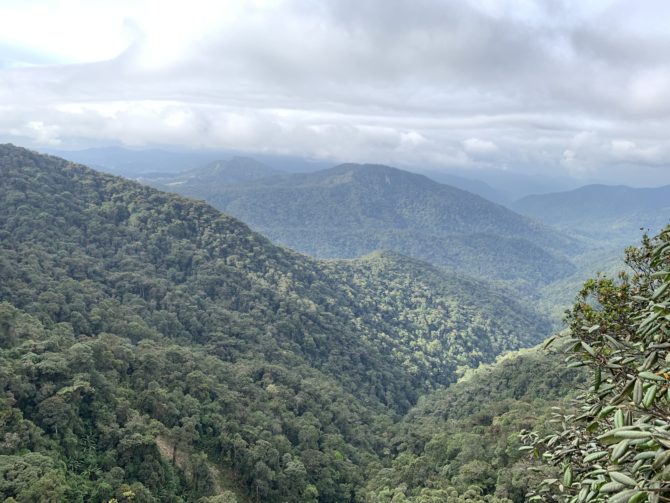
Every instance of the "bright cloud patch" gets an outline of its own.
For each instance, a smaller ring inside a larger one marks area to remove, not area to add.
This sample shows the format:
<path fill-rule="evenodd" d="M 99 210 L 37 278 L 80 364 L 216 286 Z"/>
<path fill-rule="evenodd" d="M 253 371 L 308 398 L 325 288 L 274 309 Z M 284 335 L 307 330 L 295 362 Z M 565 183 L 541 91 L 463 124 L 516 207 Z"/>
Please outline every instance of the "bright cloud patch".
<path fill-rule="evenodd" d="M 0 11 L 0 139 L 31 145 L 70 145 L 75 139 L 93 144 L 168 145 L 288 153 L 346 161 L 367 161 L 430 167 L 485 167 L 592 177 L 617 175 L 621 181 L 637 179 L 642 168 L 657 182 L 670 182 L 670 139 L 670 60 L 667 56 L 670 37 L 664 24 L 670 5 L 609 2 L 480 1 L 399 0 L 389 9 L 387 0 L 289 1 L 232 1 L 196 0 L 189 2 L 74 0 L 2 2 Z"/>

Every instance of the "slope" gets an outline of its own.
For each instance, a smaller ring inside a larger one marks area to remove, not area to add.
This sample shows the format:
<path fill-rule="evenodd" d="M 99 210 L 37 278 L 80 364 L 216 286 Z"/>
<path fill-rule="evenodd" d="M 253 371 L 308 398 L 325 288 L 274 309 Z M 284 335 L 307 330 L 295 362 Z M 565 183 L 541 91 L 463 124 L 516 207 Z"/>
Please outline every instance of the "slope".
<path fill-rule="evenodd" d="M 201 167 L 186 171 L 177 175 L 146 175 L 141 178 L 142 181 L 160 189 L 165 190 L 178 185 L 180 193 L 188 196 L 197 195 L 214 187 L 233 185 L 257 180 L 282 174 L 283 173 L 253 159 L 244 157 L 234 157 L 227 160 L 218 160 Z"/>
<path fill-rule="evenodd" d="M 490 185 L 478 179 L 459 175 L 447 172 L 434 170 L 436 171 L 420 171 L 419 173 L 439 183 L 452 186 L 480 196 L 490 201 L 500 204 L 505 204 L 509 199 L 508 194 L 494 188 Z"/>
<path fill-rule="evenodd" d="M 377 503 L 392 501 L 416 502 L 431 501 L 460 501 L 523 502 L 529 489 L 534 489 L 542 479 L 555 475 L 547 470 L 529 471 L 529 460 L 520 447 L 519 432 L 533 428 L 539 433 L 550 431 L 553 408 L 565 404 L 566 398 L 585 388 L 586 374 L 565 367 L 562 355 L 534 348 L 505 355 L 492 364 L 470 371 L 457 383 L 448 388 L 426 396 L 394 428 L 391 454 L 382 467 L 370 477 L 366 487 L 366 501 Z"/>
<path fill-rule="evenodd" d="M 639 240 L 641 227 L 649 230 L 654 233 L 660 230 L 670 219 L 670 186 L 654 188 L 633 188 L 624 186 L 588 185 L 571 191 L 528 196 L 513 203 L 512 208 L 521 213 L 549 224 L 555 225 L 567 231 L 593 237 L 627 243 Z"/>
<path fill-rule="evenodd" d="M 206 496 L 214 491 L 212 463 L 223 469 L 243 492 L 268 501 L 341 501 L 351 499 L 362 483 L 362 469 L 384 449 L 384 431 L 396 412 L 407 409 L 421 391 L 452 380 L 456 366 L 491 360 L 500 351 L 534 343 L 547 335 L 548 322 L 479 282 L 462 280 L 402 257 L 376 256 L 354 262 L 320 262 L 275 246 L 240 223 L 199 202 L 191 201 L 9 145 L 0 149 L 0 261 L 2 316 L 0 331 L 3 441 L 0 445 L 0 469 L 26 466 L 30 478 L 21 491 L 45 484 L 69 498 L 108 499 L 130 491 L 167 502 Z M 163 457 L 155 439 L 161 436 L 174 451 L 188 454 L 189 468 L 183 470 Z M 12 484 L 2 495 L 14 497 L 20 490 Z"/>
<path fill-rule="evenodd" d="M 385 166 L 345 164 L 334 168 L 314 173 L 274 177 L 232 187 L 211 186 L 188 195 L 205 199 L 219 209 L 242 219 L 272 239 L 315 256 L 348 258 L 362 255 L 377 249 L 386 249 L 481 276 L 503 279 L 522 279 L 532 283 L 543 283 L 568 275 L 572 270 L 571 263 L 560 254 L 574 252 L 578 245 L 574 240 L 471 193 L 435 182 L 425 177 Z M 171 190 L 182 191 L 178 185 Z"/>

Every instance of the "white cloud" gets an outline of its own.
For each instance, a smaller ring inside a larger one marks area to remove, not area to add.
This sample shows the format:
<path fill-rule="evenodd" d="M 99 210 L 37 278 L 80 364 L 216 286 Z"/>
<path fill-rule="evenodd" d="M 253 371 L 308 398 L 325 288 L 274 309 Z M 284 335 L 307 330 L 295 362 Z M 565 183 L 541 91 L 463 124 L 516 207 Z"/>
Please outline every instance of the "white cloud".
<path fill-rule="evenodd" d="M 62 142 L 59 136 L 60 127 L 57 125 L 48 125 L 41 121 L 29 121 L 10 130 L 10 134 L 17 136 L 25 136 L 42 145 L 56 146 L 61 144 Z"/>
<path fill-rule="evenodd" d="M 499 149 L 496 144 L 490 141 L 484 140 L 477 138 L 470 138 L 463 141 L 465 148 L 468 152 L 475 153 L 481 153 L 485 154 L 495 152 Z"/>
<path fill-rule="evenodd" d="M 613 163 L 623 179 L 639 163 L 655 167 L 658 178 L 668 178 L 670 114 L 670 64 L 666 49 L 670 42 L 661 14 L 639 3 L 598 1 L 470 0 L 396 0 L 391 10 L 386 0 L 262 1 L 194 0 L 186 4 L 153 0 L 25 0 L 0 3 L 0 102 L 6 107 L 0 115 L 0 137 L 49 144 L 83 138 L 99 144 L 119 141 L 133 146 L 162 144 L 284 152 L 335 159 L 469 167 L 487 166 L 529 171 L 562 170 L 567 173 L 613 176 Z"/>

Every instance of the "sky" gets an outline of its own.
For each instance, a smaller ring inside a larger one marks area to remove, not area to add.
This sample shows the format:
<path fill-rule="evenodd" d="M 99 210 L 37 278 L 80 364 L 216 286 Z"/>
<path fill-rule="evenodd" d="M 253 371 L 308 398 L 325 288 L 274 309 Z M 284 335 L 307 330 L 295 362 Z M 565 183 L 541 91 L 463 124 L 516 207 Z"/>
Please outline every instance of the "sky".
<path fill-rule="evenodd" d="M 0 140 L 30 147 L 69 149 L 109 145 L 140 147 L 168 146 L 195 149 L 223 149 L 293 155 L 334 161 L 373 162 L 427 169 L 501 170 L 648 186 L 670 182 L 670 1 L 542 0 L 191 0 L 187 2 L 143 0 L 0 0 Z"/>

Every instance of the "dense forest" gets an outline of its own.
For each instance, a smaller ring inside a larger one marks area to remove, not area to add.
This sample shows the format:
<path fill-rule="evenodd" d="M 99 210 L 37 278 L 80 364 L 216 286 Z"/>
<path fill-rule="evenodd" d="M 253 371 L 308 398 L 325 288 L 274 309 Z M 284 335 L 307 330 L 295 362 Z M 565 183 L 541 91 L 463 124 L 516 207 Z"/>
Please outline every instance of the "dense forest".
<path fill-rule="evenodd" d="M 506 354 L 494 364 L 471 370 L 457 383 L 448 388 L 426 396 L 394 427 L 391 442 L 392 454 L 384 466 L 369 479 L 366 485 L 368 501 L 376 503 L 405 502 L 457 502 L 467 500 L 482 500 L 494 502 L 524 501 L 526 493 L 537 486 L 541 480 L 553 474 L 552 468 L 535 466 L 520 448 L 522 444 L 518 432 L 530 429 L 547 433 L 552 431 L 552 413 L 555 406 L 569 403 L 567 399 L 585 384 L 585 373 L 562 366 L 562 354 L 535 349 Z M 528 471 L 531 466 L 538 471 Z"/>
<path fill-rule="evenodd" d="M 389 250 L 483 278 L 515 281 L 532 286 L 544 284 L 569 275 L 575 270 L 567 255 L 576 254 L 581 247 L 578 241 L 469 192 L 435 182 L 424 176 L 381 165 L 344 164 L 336 167 L 311 173 L 270 176 L 266 173 L 244 183 L 234 183 L 230 171 L 205 168 L 168 179 L 146 180 L 162 189 L 205 200 L 217 208 L 242 220 L 273 240 L 314 256 L 328 258 L 354 258 L 379 249 Z"/>
<path fill-rule="evenodd" d="M 36 487 L 57 499 L 102 501 L 106 498 L 170 501 L 215 495 L 224 487 L 257 500 L 347 501 L 358 497 L 368 469 L 386 453 L 390 425 L 415 403 L 420 393 L 455 380 L 459 367 L 490 361 L 501 352 L 537 343 L 548 335 L 550 324 L 531 309 L 507 300 L 505 293 L 477 281 L 456 277 L 410 259 L 382 253 L 351 262 L 320 262 L 275 246 L 240 223 L 207 206 L 19 148 L 4 145 L 0 152 L 2 213 L 0 268 L 3 308 L 2 353 L 4 497 L 29 502 Z"/>
<path fill-rule="evenodd" d="M 391 252 L 377 252 L 352 260 L 317 260 L 276 245 L 210 206 L 7 144 L 0 147 L 0 436 L 0 497 L 6 501 L 182 502 L 221 503 L 274 501 L 279 502 L 459 503 L 464 501 L 521 502 L 531 495 L 554 502 L 577 498 L 592 476 L 588 463 L 609 447 L 596 445 L 619 420 L 625 430 L 663 440 L 665 426 L 650 422 L 650 410 L 665 414 L 665 348 L 657 334 L 668 334 L 668 233 L 628 253 L 633 276 L 589 281 L 568 317 L 569 332 L 560 338 L 570 351 L 566 364 L 561 350 L 525 349 L 548 338 L 553 324 L 506 288 Z M 662 464 L 632 466 L 635 456 L 667 458 L 665 449 L 648 440 L 619 447 L 627 465 L 620 472 L 652 495 Z M 565 446 L 586 435 L 590 439 L 581 452 Z"/>

